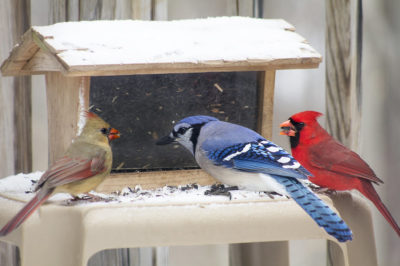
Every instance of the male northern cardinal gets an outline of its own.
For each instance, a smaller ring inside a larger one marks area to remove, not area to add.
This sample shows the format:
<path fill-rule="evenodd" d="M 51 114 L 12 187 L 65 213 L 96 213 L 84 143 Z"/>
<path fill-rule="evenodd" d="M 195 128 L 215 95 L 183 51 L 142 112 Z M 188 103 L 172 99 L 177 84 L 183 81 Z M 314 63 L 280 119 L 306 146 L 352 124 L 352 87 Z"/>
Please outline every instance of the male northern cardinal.
<path fill-rule="evenodd" d="M 86 112 L 87 121 L 81 133 L 72 143 L 67 150 L 64 156 L 51 165 L 49 169 L 44 173 L 38 182 L 35 191 L 37 191 L 36 195 L 0 230 L 0 236 L 5 236 L 15 229 L 31 215 L 34 211 L 52 195 L 56 193 L 68 193 L 76 196 L 82 193 L 86 193 L 96 188 L 106 177 L 110 172 L 112 164 L 112 150 L 108 142 L 119 137 L 119 132 L 95 114 L 90 112 Z"/>
<path fill-rule="evenodd" d="M 340 191 L 356 189 L 373 202 L 377 208 L 386 219 L 400 237 L 400 228 L 390 213 L 382 202 L 372 183 L 378 184 L 384 182 L 378 178 L 366 162 L 361 159 L 359 155 L 344 146 L 327 133 L 317 122 L 317 118 L 323 114 L 313 111 L 304 111 L 294 115 L 280 125 L 282 135 L 288 135 L 290 139 L 292 154 L 303 166 L 311 172 L 313 176 L 309 176 L 310 181 L 322 187 Z"/>

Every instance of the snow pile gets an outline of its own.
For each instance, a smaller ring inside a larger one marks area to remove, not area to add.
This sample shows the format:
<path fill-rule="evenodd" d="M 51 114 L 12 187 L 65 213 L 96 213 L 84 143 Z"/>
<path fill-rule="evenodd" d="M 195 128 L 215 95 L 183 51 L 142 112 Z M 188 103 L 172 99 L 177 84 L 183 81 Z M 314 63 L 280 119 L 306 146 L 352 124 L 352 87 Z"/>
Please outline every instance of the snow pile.
<path fill-rule="evenodd" d="M 218 17 L 216 18 L 168 21 L 145 21 L 135 20 L 113 21 L 88 21 L 59 23 L 48 26 L 36 26 L 32 29 L 43 36 L 46 43 L 54 49 L 59 57 L 70 66 L 134 64 L 163 63 L 194 63 L 217 60 L 228 61 L 240 61 L 261 60 L 268 61 L 278 59 L 321 57 L 300 35 L 294 32 L 294 27 L 282 19 L 260 19 L 244 17 Z"/>
<path fill-rule="evenodd" d="M 25 202 L 30 200 L 33 196 L 36 185 L 43 173 L 39 171 L 37 172 L 29 173 L 27 174 L 21 173 L 14 176 L 10 176 L 0 179 L 0 197 L 6 198 L 19 201 L 23 201 Z M 55 201 L 65 200 L 71 198 L 68 194 L 61 193 L 54 195 L 51 199 Z"/>
<path fill-rule="evenodd" d="M 232 197 L 230 200 L 228 196 L 205 195 L 205 192 L 211 188 L 210 186 L 201 186 L 194 184 L 183 186 L 167 186 L 152 190 L 143 190 L 138 186 L 134 188 L 127 187 L 115 192 L 108 194 L 100 193 L 92 191 L 90 194 L 96 196 L 96 200 L 84 197 L 80 200 L 73 200 L 69 194 L 61 193 L 55 195 L 50 198 L 50 201 L 65 205 L 100 203 L 125 203 L 132 202 L 140 205 L 153 204 L 174 204 L 197 203 L 239 202 L 272 200 L 271 196 L 263 192 L 256 192 L 240 190 L 234 190 L 230 191 Z M 20 174 L 0 179 L 0 196 L 4 198 L 25 202 L 29 200 L 33 197 L 35 187 L 43 172 L 36 172 L 27 174 Z M 274 199 L 286 199 L 286 197 L 274 195 Z"/>

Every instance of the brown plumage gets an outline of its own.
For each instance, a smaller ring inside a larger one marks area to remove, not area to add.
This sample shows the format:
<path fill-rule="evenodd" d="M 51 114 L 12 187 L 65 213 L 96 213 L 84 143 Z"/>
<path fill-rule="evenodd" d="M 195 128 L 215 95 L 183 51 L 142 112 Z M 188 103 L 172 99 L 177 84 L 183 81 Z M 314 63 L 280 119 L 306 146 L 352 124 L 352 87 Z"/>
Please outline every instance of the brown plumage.
<path fill-rule="evenodd" d="M 112 151 L 109 142 L 114 139 L 119 138 L 119 132 L 95 114 L 89 112 L 86 113 L 87 121 L 80 135 L 76 137 L 67 150 L 64 156 L 51 165 L 47 171 L 42 176 L 39 181 L 35 190 L 37 192 L 33 199 L 26 204 L 0 231 L 0 236 L 5 236 L 14 230 L 23 222 L 43 203 L 52 195 L 58 193 L 68 193 L 75 196 L 79 194 L 86 193 L 96 188 L 110 173 L 112 164 Z"/>

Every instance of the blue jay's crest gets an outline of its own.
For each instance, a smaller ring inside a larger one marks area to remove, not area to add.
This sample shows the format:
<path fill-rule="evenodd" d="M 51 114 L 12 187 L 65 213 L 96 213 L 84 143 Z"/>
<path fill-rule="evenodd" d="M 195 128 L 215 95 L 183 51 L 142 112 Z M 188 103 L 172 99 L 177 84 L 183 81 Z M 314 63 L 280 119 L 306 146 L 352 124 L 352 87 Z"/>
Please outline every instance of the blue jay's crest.
<path fill-rule="evenodd" d="M 198 115 L 196 116 L 190 116 L 183 119 L 176 124 L 178 124 L 185 123 L 190 125 L 203 124 L 207 123 L 211 121 L 218 121 L 218 119 L 210 116 Z"/>
<path fill-rule="evenodd" d="M 200 116 L 193 116 L 187 117 L 176 123 L 169 137 L 166 137 L 170 140 L 176 141 L 178 142 L 192 152 L 192 154 L 195 154 L 199 135 L 201 130 L 202 126 L 212 121 L 220 121 L 214 117 L 198 115 Z M 172 141 L 164 141 L 165 139 L 161 140 L 157 143 L 169 143 Z"/>
<path fill-rule="evenodd" d="M 258 141 L 242 143 L 208 152 L 208 158 L 213 161 L 217 165 L 222 165 L 229 168 L 233 168 L 237 170 L 249 172 L 259 172 L 268 174 L 272 174 L 303 179 L 307 179 L 307 176 L 311 176 L 311 173 L 309 172 L 302 166 L 287 152 L 272 142 L 264 139 L 259 139 Z"/>

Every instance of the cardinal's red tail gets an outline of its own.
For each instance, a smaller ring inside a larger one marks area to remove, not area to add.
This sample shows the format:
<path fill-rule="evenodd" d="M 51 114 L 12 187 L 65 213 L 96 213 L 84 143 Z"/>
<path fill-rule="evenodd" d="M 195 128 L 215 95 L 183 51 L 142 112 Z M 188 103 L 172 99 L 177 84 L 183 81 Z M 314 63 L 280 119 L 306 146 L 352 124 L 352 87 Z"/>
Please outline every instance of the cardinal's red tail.
<path fill-rule="evenodd" d="M 4 236 L 10 233 L 11 232 L 15 229 L 31 215 L 42 203 L 48 199 L 52 192 L 52 190 L 44 192 L 40 191 L 39 191 L 32 200 L 27 203 L 6 225 L 0 230 L 0 236 Z"/>
<path fill-rule="evenodd" d="M 374 203 L 374 204 L 380 212 L 400 237 L 400 228 L 390 213 L 381 200 L 379 196 L 373 186 L 370 182 L 367 181 L 362 183 L 362 190 L 360 190 L 361 193 Z"/>

